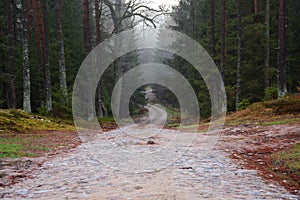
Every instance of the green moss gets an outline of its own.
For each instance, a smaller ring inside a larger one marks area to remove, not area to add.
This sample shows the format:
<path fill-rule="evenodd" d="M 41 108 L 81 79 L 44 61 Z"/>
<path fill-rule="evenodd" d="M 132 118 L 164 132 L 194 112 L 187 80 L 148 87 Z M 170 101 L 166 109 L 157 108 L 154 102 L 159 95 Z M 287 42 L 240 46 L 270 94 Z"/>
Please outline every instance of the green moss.
<path fill-rule="evenodd" d="M 102 118 L 98 118 L 98 120 L 100 123 L 103 122 L 115 122 L 114 118 L 108 117 L 104 117 Z"/>
<path fill-rule="evenodd" d="M 31 130 L 29 131 L 54 130 L 73 130 L 75 129 L 71 121 L 64 120 L 51 118 L 32 114 L 28 114 L 21 110 L 0 110 L 0 126 L 1 132 L 24 132 Z"/>

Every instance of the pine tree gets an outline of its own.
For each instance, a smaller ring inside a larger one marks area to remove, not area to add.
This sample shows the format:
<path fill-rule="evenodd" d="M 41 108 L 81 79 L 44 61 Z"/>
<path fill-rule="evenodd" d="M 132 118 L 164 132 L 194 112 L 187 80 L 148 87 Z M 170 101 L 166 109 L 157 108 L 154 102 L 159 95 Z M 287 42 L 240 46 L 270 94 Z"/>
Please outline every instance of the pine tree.
<path fill-rule="evenodd" d="M 86 52 L 87 53 L 89 53 L 91 50 L 91 43 L 90 32 L 91 34 L 90 27 L 90 21 L 89 6 L 89 2 L 88 0 L 84 0 L 83 3 L 83 19 L 84 35 L 84 41 Z"/>
<path fill-rule="evenodd" d="M 266 34 L 265 32 L 266 42 L 265 65 L 265 88 L 268 88 L 270 86 L 269 73 L 269 69 L 270 51 L 270 0 L 266 0 L 265 18 Z"/>
<path fill-rule="evenodd" d="M 254 14 L 257 15 L 258 13 L 258 5 L 257 0 L 254 0 Z"/>
<path fill-rule="evenodd" d="M 241 89 L 241 70 L 242 48 L 242 17 L 241 4 L 241 0 L 238 0 L 238 53 L 237 70 L 237 82 L 236 99 L 236 110 L 240 109 L 239 108 L 240 101 Z"/>
<path fill-rule="evenodd" d="M 39 19 L 43 19 L 38 17 L 41 17 L 41 13 L 40 6 L 38 10 L 37 4 L 39 3 L 39 0 L 32 0 L 33 15 L 34 19 L 34 25 L 35 41 L 37 57 L 38 65 L 38 70 L 40 75 L 42 67 L 41 43 L 41 34 L 43 34 L 39 31 L 41 30 L 40 27 L 41 25 Z"/>
<path fill-rule="evenodd" d="M 215 15 L 214 0 L 210 0 L 210 52 L 212 57 L 214 58 L 216 54 L 215 49 Z"/>
<path fill-rule="evenodd" d="M 225 59 L 226 51 L 225 47 L 226 31 L 226 0 L 222 0 L 222 16 L 221 21 L 222 19 L 221 26 L 221 57 L 220 62 L 221 74 L 224 82 L 225 78 Z"/>
<path fill-rule="evenodd" d="M 8 25 L 9 43 L 9 57 L 10 75 L 10 93 L 11 107 L 15 109 L 16 107 L 16 97 L 15 80 L 14 60 L 14 42 L 13 23 L 13 11 L 12 6 L 13 8 L 12 1 L 13 0 L 7 0 L 7 11 Z"/>
<path fill-rule="evenodd" d="M 63 39 L 62 20 L 62 0 L 55 0 L 56 19 L 57 27 L 57 39 L 59 51 L 59 76 L 60 88 L 63 98 L 65 106 L 66 105 L 68 104 L 68 95 L 67 88 L 66 73 L 65 56 L 64 43 Z"/>
<path fill-rule="evenodd" d="M 286 64 L 286 48 L 287 32 L 286 34 L 287 26 L 286 4 L 286 0 L 279 0 L 279 47 L 278 66 L 278 96 L 279 98 L 284 96 L 287 92 L 287 83 Z"/>
<path fill-rule="evenodd" d="M 52 110 L 52 103 L 51 84 L 50 65 L 49 43 L 49 20 L 48 11 L 47 0 L 42 0 L 43 10 L 42 8 L 43 14 L 44 34 L 44 45 L 43 45 L 45 49 L 44 50 L 44 72 L 45 90 L 46 104 L 46 108 L 47 112 L 53 111 Z"/>
<path fill-rule="evenodd" d="M 29 25 L 28 27 L 27 8 L 27 2 L 26 0 L 22 0 L 21 6 L 22 8 L 22 42 L 23 70 L 23 108 L 25 112 L 30 113 L 31 113 L 31 101 L 30 94 L 31 96 L 30 81 L 30 75 L 29 56 L 29 36 L 28 31 Z"/>
<path fill-rule="evenodd" d="M 95 13 L 96 31 L 96 45 L 97 45 L 101 42 L 101 38 L 100 21 L 102 20 L 100 20 L 102 12 L 102 1 L 101 4 L 101 10 L 100 12 L 99 4 L 99 0 L 95 0 Z M 101 96 L 102 88 L 102 81 L 100 80 L 98 84 L 97 91 L 97 116 L 102 117 L 103 117 L 103 108 L 102 110 L 103 105 Z"/>

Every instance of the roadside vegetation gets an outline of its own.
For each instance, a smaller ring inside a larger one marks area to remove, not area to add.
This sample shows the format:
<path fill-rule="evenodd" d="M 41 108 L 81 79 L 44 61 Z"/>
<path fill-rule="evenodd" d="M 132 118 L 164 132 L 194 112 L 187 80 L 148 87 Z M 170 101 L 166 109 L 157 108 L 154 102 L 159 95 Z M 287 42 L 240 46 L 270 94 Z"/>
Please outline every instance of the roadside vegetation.
<path fill-rule="evenodd" d="M 300 99 L 293 96 L 289 96 L 284 98 L 276 100 L 272 100 L 258 103 L 254 103 L 245 109 L 235 113 L 229 113 L 226 119 L 226 124 L 229 125 L 250 124 L 261 125 L 289 124 L 295 124 L 300 123 Z"/>
<path fill-rule="evenodd" d="M 68 119 L 55 118 L 50 116 L 45 116 L 33 114 L 28 114 L 21 110 L 0 110 L 0 158 L 9 158 L 32 157 L 42 156 L 48 154 L 53 154 L 73 148 L 80 144 L 80 140 L 78 136 L 72 120 Z M 103 130 L 106 131 L 116 128 L 116 125 L 113 118 L 101 118 L 99 121 Z"/>
<path fill-rule="evenodd" d="M 239 133 L 233 133 L 229 132 L 224 135 L 239 134 L 246 139 L 249 148 L 234 152 L 237 156 L 232 158 L 242 159 L 246 167 L 253 168 L 261 171 L 265 178 L 276 180 L 292 192 L 300 190 L 300 133 L 287 133 L 281 136 L 273 135 L 269 136 L 261 135 L 257 127 L 270 127 L 278 125 L 287 127 L 292 126 L 299 126 L 300 122 L 300 98 L 287 97 L 277 100 L 272 100 L 253 104 L 244 109 L 234 113 L 229 113 L 226 119 L 225 127 L 246 127 L 248 132 L 255 133 L 251 135 L 242 131 Z M 44 116 L 33 114 L 28 114 L 20 110 L 0 110 L 0 162 L 7 158 L 26 158 L 42 157 L 56 154 L 67 151 L 78 146 L 81 142 L 78 136 L 72 120 L 55 118 L 50 116 Z M 168 114 L 167 123 L 164 128 L 177 128 L 180 123 L 180 113 L 179 109 L 165 107 Z M 104 132 L 117 128 L 117 126 L 113 118 L 98 118 Z M 198 131 L 201 132 L 206 131 L 209 123 L 209 118 L 207 119 L 202 119 Z M 187 131 L 197 125 L 190 125 L 185 127 Z M 5 167 L 0 164 L 0 168 Z"/>
<path fill-rule="evenodd" d="M 252 104 L 247 108 L 238 112 L 229 114 L 226 120 L 226 127 L 237 127 L 238 131 L 233 133 L 229 131 L 224 133 L 227 136 L 242 138 L 241 145 L 243 147 L 237 147 L 234 141 L 228 141 L 231 145 L 233 149 L 231 153 L 232 158 L 236 159 L 247 168 L 258 170 L 261 176 L 267 179 L 275 180 L 291 192 L 295 194 L 299 194 L 300 188 L 300 134 L 299 130 L 300 122 L 300 99 L 298 98 L 289 96 L 278 100 L 272 100 L 264 102 Z"/>

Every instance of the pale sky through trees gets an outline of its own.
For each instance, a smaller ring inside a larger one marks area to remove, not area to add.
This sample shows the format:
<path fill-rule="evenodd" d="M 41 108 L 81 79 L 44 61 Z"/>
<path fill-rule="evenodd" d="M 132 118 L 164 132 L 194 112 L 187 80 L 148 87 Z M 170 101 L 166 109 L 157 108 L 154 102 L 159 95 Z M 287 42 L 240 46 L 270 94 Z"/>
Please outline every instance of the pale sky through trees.
<path fill-rule="evenodd" d="M 169 6 L 173 6 L 177 4 L 178 4 L 178 0 L 150 0 L 152 1 L 151 5 L 152 4 L 156 6 L 164 5 Z"/>
<path fill-rule="evenodd" d="M 146 3 L 150 3 L 148 4 L 152 6 L 152 7 L 157 8 L 162 5 L 168 6 L 172 6 L 177 5 L 179 0 L 145 0 Z M 127 3 L 130 0 L 126 0 Z"/>

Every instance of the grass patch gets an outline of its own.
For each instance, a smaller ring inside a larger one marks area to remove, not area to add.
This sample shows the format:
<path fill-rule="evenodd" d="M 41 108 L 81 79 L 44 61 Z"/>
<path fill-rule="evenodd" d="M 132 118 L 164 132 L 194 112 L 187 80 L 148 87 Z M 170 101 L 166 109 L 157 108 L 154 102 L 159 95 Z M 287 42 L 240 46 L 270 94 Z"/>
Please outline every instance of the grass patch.
<path fill-rule="evenodd" d="M 23 157 L 23 156 L 30 157 L 35 156 L 32 153 L 28 152 L 23 152 L 24 146 L 20 144 L 8 143 L 2 143 L 0 140 L 0 158 L 8 157 L 12 158 L 16 158 Z"/>
<path fill-rule="evenodd" d="M 289 124 L 300 123 L 300 118 L 289 118 L 291 119 L 287 119 L 276 121 L 272 121 L 259 123 L 259 125 L 267 125 L 265 126 L 270 125 L 278 125 Z"/>
<path fill-rule="evenodd" d="M 278 152 L 272 155 L 271 160 L 272 158 L 272 165 L 270 170 L 271 170 L 288 182 L 291 184 L 296 186 L 296 188 L 300 188 L 300 143 L 294 145 L 290 148 L 286 150 Z"/>
<path fill-rule="evenodd" d="M 76 147 L 80 142 L 77 133 L 74 131 L 62 131 L 64 132 L 56 131 L 39 131 L 41 132 L 27 133 L 4 133 L 0 134 L 0 158 L 8 157 L 12 158 L 25 157 L 37 157 L 46 154 L 50 153 L 54 153 L 58 151 L 65 150 Z"/>
<path fill-rule="evenodd" d="M 0 109 L 0 158 L 9 157 L 13 158 L 24 157 L 31 157 L 44 155 L 46 153 L 54 152 L 58 150 L 63 147 L 68 148 L 75 143 L 78 144 L 77 135 L 72 121 L 62 119 L 36 115 L 34 114 L 28 114 L 21 110 L 6 110 Z"/>

